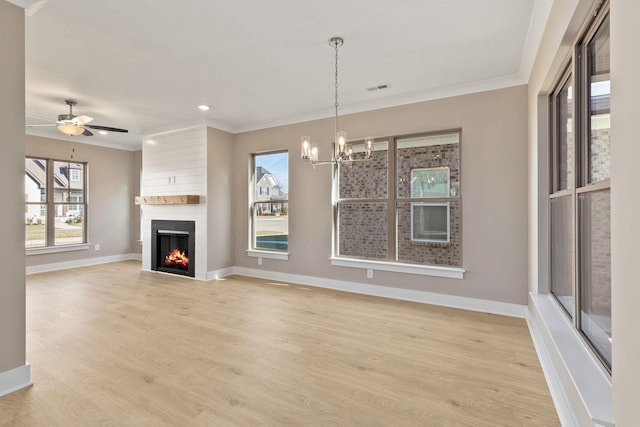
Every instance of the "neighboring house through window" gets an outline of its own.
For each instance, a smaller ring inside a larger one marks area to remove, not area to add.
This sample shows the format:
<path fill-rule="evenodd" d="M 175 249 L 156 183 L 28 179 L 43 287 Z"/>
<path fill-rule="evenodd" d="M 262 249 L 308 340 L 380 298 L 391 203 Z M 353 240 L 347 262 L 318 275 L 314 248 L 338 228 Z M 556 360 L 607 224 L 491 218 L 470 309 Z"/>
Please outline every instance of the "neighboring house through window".
<path fill-rule="evenodd" d="M 86 163 L 81 163 L 29 157 L 25 159 L 25 245 L 26 249 L 55 246 L 72 245 L 86 242 Z"/>

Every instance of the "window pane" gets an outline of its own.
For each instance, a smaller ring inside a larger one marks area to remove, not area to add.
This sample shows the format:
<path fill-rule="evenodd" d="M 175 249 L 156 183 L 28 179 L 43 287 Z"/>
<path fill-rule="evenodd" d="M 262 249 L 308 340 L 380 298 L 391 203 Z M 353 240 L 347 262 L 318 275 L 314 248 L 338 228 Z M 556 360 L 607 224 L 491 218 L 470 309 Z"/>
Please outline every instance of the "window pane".
<path fill-rule="evenodd" d="M 570 77 L 556 97 L 557 122 L 556 124 L 557 140 L 556 166 L 557 170 L 558 180 L 556 191 L 573 188 L 573 122 L 572 120 L 573 98 L 572 78 Z"/>
<path fill-rule="evenodd" d="M 259 249 L 288 251 L 288 227 L 288 152 L 282 152 L 276 153 L 258 154 L 254 155 L 254 173 L 255 179 L 253 192 L 254 198 L 252 225 L 253 234 L 252 239 L 254 248 Z"/>
<path fill-rule="evenodd" d="M 57 202 L 83 201 L 84 189 L 84 164 L 80 163 L 74 163 L 59 161 L 54 161 L 54 174 L 53 178 L 54 188 L 54 201 Z"/>
<path fill-rule="evenodd" d="M 256 180 L 255 185 L 255 201 L 274 200 L 287 200 L 288 192 L 288 152 L 282 152 L 280 153 L 275 153 L 255 155 L 255 176 Z"/>
<path fill-rule="evenodd" d="M 46 245 L 46 205 L 28 204 L 26 205 L 25 222 L 25 248 L 42 247 Z"/>
<path fill-rule="evenodd" d="M 46 205 L 38 204 L 46 201 L 47 169 L 47 162 L 45 159 L 25 158 L 25 165 L 25 248 L 42 247 L 46 245 Z"/>
<path fill-rule="evenodd" d="M 411 237 L 412 241 L 437 242 L 443 242 L 445 243 L 449 241 L 449 207 L 448 203 L 412 203 L 411 208 L 411 224 L 412 228 Z"/>
<path fill-rule="evenodd" d="M 43 159 L 39 159 L 27 158 L 25 162 L 25 202 L 46 202 L 47 169 L 47 162 Z"/>
<path fill-rule="evenodd" d="M 411 198 L 436 198 L 449 197 L 450 187 L 450 171 L 448 167 L 439 167 L 437 168 L 417 168 L 411 170 Z"/>
<path fill-rule="evenodd" d="M 351 203 L 343 202 L 338 204 L 339 211 L 338 216 L 339 255 L 365 258 L 382 259 L 388 259 L 388 237 L 387 204 L 378 202 L 364 203 Z"/>
<path fill-rule="evenodd" d="M 284 202 L 263 202 L 254 204 L 254 210 L 255 214 L 254 219 L 255 245 L 255 249 L 279 250 L 288 251 L 288 203 Z"/>
<path fill-rule="evenodd" d="M 55 216 L 54 245 L 62 245 L 84 243 L 84 223 L 83 219 L 84 205 L 55 204 L 54 207 Z"/>
<path fill-rule="evenodd" d="M 574 295 L 572 281 L 573 261 L 572 204 L 572 196 L 568 195 L 560 198 L 555 198 L 551 199 L 551 216 L 550 220 L 551 234 L 551 291 L 572 318 L 574 311 Z"/>
<path fill-rule="evenodd" d="M 434 193 L 438 193 L 438 197 L 458 196 L 460 173 L 459 134 L 455 133 L 398 139 L 397 144 L 397 198 L 426 197 L 436 197 Z M 447 174 L 449 189 L 445 190 L 441 188 L 446 183 L 440 182 Z M 423 196 L 416 195 L 424 188 Z M 428 183 L 429 177 L 432 182 Z"/>
<path fill-rule="evenodd" d="M 397 222 L 397 261 L 453 266 L 461 266 L 462 260 L 461 231 L 461 203 L 458 199 L 443 203 L 424 203 L 398 202 L 396 206 Z M 446 219 L 448 219 L 448 242 L 443 238 L 446 231 Z M 427 237 L 424 239 L 418 239 L 414 237 Z M 425 222 L 420 224 L 421 219 Z"/>
<path fill-rule="evenodd" d="M 369 161 L 357 161 L 347 165 L 341 165 L 339 171 L 339 197 L 342 199 L 383 199 L 387 197 L 388 191 L 388 142 L 384 141 L 375 143 L 373 159 Z M 365 155 L 364 144 L 353 144 L 353 157 L 355 160 L 364 159 Z"/>
<path fill-rule="evenodd" d="M 610 81 L 609 24 L 608 16 L 603 22 L 593 38 L 589 43 L 587 49 L 587 65 L 589 84 L 588 88 L 589 108 L 589 153 L 588 182 L 593 183 L 609 178 L 610 174 Z"/>
<path fill-rule="evenodd" d="M 611 255 L 610 212 L 610 189 L 600 191 L 581 194 L 579 200 L 579 209 L 580 233 L 579 240 L 580 274 L 579 278 L 581 313 L 581 329 L 606 362 L 611 366 Z"/>

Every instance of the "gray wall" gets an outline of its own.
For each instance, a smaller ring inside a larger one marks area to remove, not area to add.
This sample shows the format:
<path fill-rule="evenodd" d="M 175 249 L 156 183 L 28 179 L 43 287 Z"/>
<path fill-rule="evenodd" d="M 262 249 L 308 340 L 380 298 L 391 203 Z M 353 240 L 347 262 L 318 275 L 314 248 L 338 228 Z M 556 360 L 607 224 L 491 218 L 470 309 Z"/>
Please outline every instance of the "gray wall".
<path fill-rule="evenodd" d="M 27 266 L 73 261 L 91 258 L 123 255 L 140 252 L 139 235 L 139 208 L 134 205 L 134 197 L 139 194 L 139 175 L 141 164 L 139 152 L 121 150 L 28 135 L 26 139 L 26 155 L 43 157 L 70 161 L 73 154 L 73 161 L 88 162 L 88 174 L 87 239 L 92 246 L 87 250 L 26 256 Z M 95 251 L 94 244 L 100 244 L 100 251 Z"/>
<path fill-rule="evenodd" d="M 238 134 L 235 139 L 233 171 L 234 198 L 233 209 L 236 218 L 245 218 L 248 211 L 247 192 L 247 173 L 251 153 L 268 150 L 288 149 L 290 154 L 289 214 L 290 246 L 290 261 L 264 259 L 262 266 L 245 254 L 248 230 L 247 221 L 238 220 L 234 226 L 235 265 L 245 267 L 349 281 L 369 283 L 526 305 L 527 297 L 527 93 L 526 86 L 505 89 L 349 115 L 341 117 L 341 128 L 347 131 L 350 139 L 406 134 L 462 128 L 462 173 L 461 192 L 463 199 L 463 267 L 467 270 L 463 280 L 418 276 L 377 271 L 373 280 L 367 280 L 365 270 L 331 266 L 331 174 L 329 166 L 320 166 L 315 169 L 299 160 L 300 137 L 307 134 L 319 145 L 322 157 L 327 158 L 333 131 L 333 120 L 327 119 Z"/>
<path fill-rule="evenodd" d="M 613 390 L 614 419 L 617 426 L 638 425 L 638 386 L 640 382 L 640 350 L 638 306 L 640 302 L 640 289 L 637 270 L 640 236 L 640 200 L 638 196 L 640 145 L 638 141 L 638 116 L 640 109 L 640 60 L 636 41 L 640 40 L 640 27 L 637 20 L 640 15 L 640 2 L 629 0 L 611 0 L 611 113 L 612 117 L 611 174 L 611 200 L 612 286 Z"/>
<path fill-rule="evenodd" d="M 232 170 L 233 145 L 234 135 L 226 132 L 211 128 L 207 128 L 207 251 L 207 272 L 233 266 L 233 249 L 235 245 L 232 233 L 234 218 L 231 207 L 232 193 L 233 189 L 231 184 Z"/>
<path fill-rule="evenodd" d="M 0 258 L 5 266 L 0 283 L 0 373 L 25 365 L 25 263 L 23 250 L 24 246 L 24 227 L 15 227 L 24 221 L 24 119 L 25 115 L 24 18 L 24 9 L 16 7 L 0 0 L 0 57 L 2 61 L 0 69 L 0 145 L 2 152 L 0 159 L 0 176 L 2 200 L 0 207 L 0 233 L 2 240 L 0 247 Z"/>

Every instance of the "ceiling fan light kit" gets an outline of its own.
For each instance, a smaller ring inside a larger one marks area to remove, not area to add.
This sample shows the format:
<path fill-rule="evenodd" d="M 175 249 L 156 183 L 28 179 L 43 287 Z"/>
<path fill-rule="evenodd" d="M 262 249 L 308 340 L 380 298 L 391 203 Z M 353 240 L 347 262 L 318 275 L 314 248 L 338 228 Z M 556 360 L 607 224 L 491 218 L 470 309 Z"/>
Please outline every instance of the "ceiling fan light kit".
<path fill-rule="evenodd" d="M 75 136 L 79 135 L 83 133 L 85 129 L 77 125 L 70 123 L 63 123 L 57 125 L 58 130 L 59 130 L 63 133 L 70 136 Z"/>
<path fill-rule="evenodd" d="M 124 133 L 128 133 L 128 130 L 118 128 L 87 124 L 93 120 L 93 118 L 85 115 L 77 116 L 73 115 L 73 107 L 77 105 L 77 102 L 72 100 L 65 100 L 65 104 L 69 106 L 69 114 L 59 114 L 55 124 L 35 125 L 26 125 L 27 127 L 56 126 L 58 130 L 66 135 L 71 136 L 83 135 L 86 136 L 91 136 L 94 134 L 87 128 L 99 130 L 101 134 L 105 134 L 108 131 Z"/>

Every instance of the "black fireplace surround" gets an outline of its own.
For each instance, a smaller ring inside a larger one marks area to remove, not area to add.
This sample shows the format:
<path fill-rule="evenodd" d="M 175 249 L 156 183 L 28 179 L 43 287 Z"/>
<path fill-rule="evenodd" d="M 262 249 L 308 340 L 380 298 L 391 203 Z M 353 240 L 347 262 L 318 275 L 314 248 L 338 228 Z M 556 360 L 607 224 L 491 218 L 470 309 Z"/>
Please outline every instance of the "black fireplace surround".
<path fill-rule="evenodd" d="M 153 220 L 151 222 L 151 270 L 188 276 L 195 277 L 195 221 Z M 170 253 L 176 250 L 188 258 L 187 265 L 178 264 L 176 265 L 167 265 L 166 260 Z"/>

